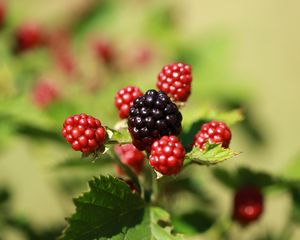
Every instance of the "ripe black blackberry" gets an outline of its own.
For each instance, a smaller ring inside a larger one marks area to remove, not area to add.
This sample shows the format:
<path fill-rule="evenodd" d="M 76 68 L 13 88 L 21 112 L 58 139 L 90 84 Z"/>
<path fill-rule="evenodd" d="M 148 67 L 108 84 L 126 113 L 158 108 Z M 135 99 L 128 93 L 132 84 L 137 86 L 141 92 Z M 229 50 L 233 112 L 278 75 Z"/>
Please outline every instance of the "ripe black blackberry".
<path fill-rule="evenodd" d="M 140 150 L 145 150 L 150 152 L 152 143 L 163 136 L 168 136 L 173 135 L 177 136 L 181 131 L 181 126 L 182 116 L 177 107 L 163 91 L 149 90 L 142 96 L 137 98 L 134 102 L 133 106 L 130 108 L 128 120 L 128 128 L 131 135 L 133 139 L 134 146 Z"/>

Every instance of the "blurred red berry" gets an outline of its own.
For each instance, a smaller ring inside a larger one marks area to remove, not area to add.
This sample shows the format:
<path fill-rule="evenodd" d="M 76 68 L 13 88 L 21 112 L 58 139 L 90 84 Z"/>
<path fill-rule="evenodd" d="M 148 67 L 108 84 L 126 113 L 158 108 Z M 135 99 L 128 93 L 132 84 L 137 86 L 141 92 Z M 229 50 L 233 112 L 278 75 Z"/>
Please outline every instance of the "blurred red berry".
<path fill-rule="evenodd" d="M 171 97 L 174 101 L 185 102 L 188 98 L 191 92 L 191 85 L 192 79 L 191 66 L 183 63 L 175 63 L 173 64 L 167 65 L 162 68 L 157 78 L 157 88 L 163 91 Z"/>
<path fill-rule="evenodd" d="M 0 0 L 0 28 L 4 26 L 5 22 L 6 12 L 6 6 L 4 2 L 5 1 Z"/>
<path fill-rule="evenodd" d="M 206 142 L 209 141 L 210 144 L 217 143 L 222 143 L 222 147 L 227 148 L 228 148 L 231 140 L 231 132 L 229 127 L 223 122 L 219 122 L 215 120 L 212 121 L 204 124 L 203 124 L 199 132 L 195 135 L 194 142 L 194 146 L 196 146 L 203 150 L 205 149 Z"/>
<path fill-rule="evenodd" d="M 32 91 L 32 97 L 33 103 L 39 107 L 43 108 L 47 106 L 59 98 L 59 93 L 56 87 L 52 84 L 46 81 L 43 80 L 38 82 L 37 83 L 33 88 Z"/>
<path fill-rule="evenodd" d="M 71 40 L 69 35 L 66 31 L 60 30 L 50 33 L 47 39 L 47 43 L 50 50 L 59 68 L 63 70 L 66 74 L 71 74 L 75 71 L 76 67 L 76 64 L 75 59 L 72 52 L 71 45 Z"/>
<path fill-rule="evenodd" d="M 180 142 L 176 136 L 163 136 L 163 137 L 156 141 L 152 144 L 150 159 L 150 165 L 157 171 L 164 175 L 170 175 L 179 173 L 183 165 L 184 158 L 185 154 L 185 150 Z"/>
<path fill-rule="evenodd" d="M 109 64 L 113 62 L 115 55 L 113 49 L 112 43 L 109 41 L 105 39 L 99 39 L 93 42 L 93 51 L 94 51 L 96 56 L 98 59 L 106 64 Z"/>
<path fill-rule="evenodd" d="M 75 114 L 75 115 L 68 117 L 63 124 L 62 133 L 64 137 L 71 145 L 74 150 L 83 152 L 84 153 L 90 153 L 98 149 L 104 145 L 106 134 L 105 128 L 101 124 L 100 120 L 88 115 L 84 114 Z"/>
<path fill-rule="evenodd" d="M 18 28 L 15 34 L 15 49 L 14 49 L 16 53 L 19 53 L 32 49 L 42 46 L 44 43 L 45 38 L 44 37 L 43 31 L 39 25 L 32 23 L 25 23 Z"/>
<path fill-rule="evenodd" d="M 118 155 L 122 163 L 129 166 L 136 174 L 140 174 L 141 170 L 142 171 L 144 164 L 145 154 L 141 151 L 134 147 L 134 145 L 130 144 L 125 144 L 123 145 L 116 145 L 115 147 L 115 151 Z M 117 166 L 117 170 L 118 174 L 122 175 L 124 174 L 121 168 Z"/>
<path fill-rule="evenodd" d="M 132 193 L 139 193 L 140 195 L 140 192 L 132 180 L 129 179 L 125 180 L 122 178 L 117 178 L 124 182 L 128 185 Z"/>
<path fill-rule="evenodd" d="M 121 89 L 116 93 L 115 98 L 115 106 L 118 108 L 119 112 L 119 117 L 122 119 L 127 118 L 129 113 L 130 107 L 132 106 L 135 99 L 143 95 L 143 94 L 139 88 L 134 86 L 128 86 L 126 87 Z"/>
<path fill-rule="evenodd" d="M 233 218 L 238 222 L 241 224 L 245 225 L 258 219 L 261 215 L 264 209 L 263 196 L 260 189 L 256 187 L 252 186 L 247 186 L 240 188 L 236 193 L 234 198 L 233 209 Z"/>

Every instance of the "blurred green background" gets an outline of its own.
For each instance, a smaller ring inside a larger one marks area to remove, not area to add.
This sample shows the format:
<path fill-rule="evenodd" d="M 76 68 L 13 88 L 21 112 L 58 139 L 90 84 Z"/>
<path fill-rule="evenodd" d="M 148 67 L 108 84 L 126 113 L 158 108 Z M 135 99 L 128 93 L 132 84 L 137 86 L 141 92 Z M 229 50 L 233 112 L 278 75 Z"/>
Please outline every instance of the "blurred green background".
<path fill-rule="evenodd" d="M 64 220 L 73 210 L 71 199 L 87 188 L 85 181 L 102 173 L 114 173 L 108 164 L 80 164 L 78 153 L 72 152 L 60 136 L 60 128 L 65 117 L 71 114 L 81 112 L 96 116 L 106 125 L 113 126 L 119 118 L 113 105 L 115 91 L 129 84 L 136 84 L 144 91 L 155 86 L 156 77 L 162 66 L 175 61 L 183 61 L 193 66 L 193 81 L 192 94 L 183 113 L 185 124 L 212 110 L 222 111 L 241 108 L 247 119 L 233 128 L 232 148 L 242 152 L 240 156 L 223 164 L 221 168 L 233 170 L 243 166 L 290 178 L 300 178 L 300 141 L 300 116 L 299 95 L 300 57 L 299 2 L 290 0 L 284 1 L 236 1 L 210 1 L 188 0 L 184 1 L 108 0 L 104 1 L 88 0 L 51 0 L 10 0 L 6 1 L 7 11 L 6 23 L 0 34 L 0 184 L 11 192 L 10 210 L 11 214 L 29 222 L 35 230 L 58 228 L 65 224 Z M 74 65 L 73 71 L 66 71 L 55 59 L 50 50 L 42 47 L 17 56 L 12 53 L 15 29 L 27 22 L 38 23 L 46 33 L 65 32 L 67 36 L 67 50 Z M 281 232 L 291 207 L 291 198 L 281 192 L 266 196 L 265 213 L 258 223 L 245 229 L 233 227 L 230 239 L 259 239 L 254 237 L 266 232 Z M 202 185 L 208 178 L 212 186 L 207 186 L 209 192 L 215 195 L 221 212 L 230 214 L 232 193 L 214 180 L 206 168 L 198 168 L 190 172 L 201 176 Z M 36 83 L 45 78 L 58 89 L 60 98 L 45 107 L 38 107 L 32 100 L 32 92 Z M 98 39 L 106 40 L 114 53 L 112 63 L 99 58 L 92 43 Z M 0 224 L 1 239 L 26 239 L 22 233 L 11 227 L 2 228 Z M 291 239 L 299 239 L 300 231 L 296 228 Z M 193 239 L 209 239 L 204 235 Z"/>

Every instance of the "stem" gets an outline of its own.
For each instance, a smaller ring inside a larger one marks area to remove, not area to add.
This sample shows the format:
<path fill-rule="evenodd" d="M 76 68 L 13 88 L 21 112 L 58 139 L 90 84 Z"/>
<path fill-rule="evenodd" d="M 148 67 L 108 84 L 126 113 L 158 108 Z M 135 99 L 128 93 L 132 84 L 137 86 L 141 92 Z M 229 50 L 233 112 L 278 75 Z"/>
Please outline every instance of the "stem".
<path fill-rule="evenodd" d="M 115 153 L 114 151 L 110 149 L 108 152 L 108 154 L 112 159 L 127 175 L 134 183 L 136 186 L 139 192 L 141 192 L 141 187 L 138 178 L 134 172 L 126 165 L 121 162 L 119 158 Z"/>
<path fill-rule="evenodd" d="M 151 198 L 153 202 L 156 202 L 158 198 L 158 191 L 159 193 L 158 189 L 159 190 L 158 186 L 158 182 L 155 171 L 153 170 L 151 170 L 152 177 L 151 182 L 152 180 L 152 196 Z"/>

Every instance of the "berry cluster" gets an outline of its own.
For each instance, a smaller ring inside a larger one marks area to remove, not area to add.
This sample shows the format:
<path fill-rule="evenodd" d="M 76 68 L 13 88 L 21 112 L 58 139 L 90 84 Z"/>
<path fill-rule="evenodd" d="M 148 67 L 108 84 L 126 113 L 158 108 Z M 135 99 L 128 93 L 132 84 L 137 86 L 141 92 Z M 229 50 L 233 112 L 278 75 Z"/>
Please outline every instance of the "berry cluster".
<path fill-rule="evenodd" d="M 145 155 L 144 153 L 140 151 L 131 144 L 125 144 L 121 145 L 116 145 L 114 149 L 115 149 L 115 151 L 118 155 L 122 163 L 127 165 L 132 168 L 133 171 L 137 174 L 138 174 L 142 171 L 144 164 Z M 117 171 L 121 176 L 123 173 L 123 172 L 118 166 Z"/>
<path fill-rule="evenodd" d="M 128 86 L 128 87 L 123 88 L 118 91 L 115 96 L 115 106 L 118 108 L 119 112 L 119 117 L 122 119 L 127 118 L 131 106 L 132 108 L 133 104 L 133 101 L 138 97 L 142 96 L 143 94 L 139 88 L 137 87 L 132 86 Z"/>
<path fill-rule="evenodd" d="M 130 108 L 128 120 L 128 128 L 131 135 L 133 139 L 133 144 L 140 150 L 145 150 L 149 152 L 154 141 L 165 135 L 178 135 L 181 130 L 181 126 L 182 116 L 177 107 L 163 91 L 158 92 L 155 90 L 149 90 L 142 96 L 137 98 L 134 102 L 133 106 Z"/>
<path fill-rule="evenodd" d="M 233 214 L 233 218 L 238 222 L 243 225 L 248 224 L 253 221 L 259 218 L 261 215 L 263 211 L 263 196 L 261 192 L 257 187 L 251 186 L 247 186 L 239 189 L 236 193 L 234 199 Z"/>
<path fill-rule="evenodd" d="M 185 150 L 180 142 L 176 136 L 163 136 L 163 137 L 153 143 L 151 151 L 150 159 L 150 163 L 153 168 L 157 171 L 165 175 L 170 175 L 179 173 L 182 167 L 185 154 Z"/>
<path fill-rule="evenodd" d="M 158 91 L 152 89 L 143 94 L 139 88 L 134 86 L 128 86 L 119 90 L 115 96 L 115 105 L 119 111 L 119 116 L 122 120 L 127 118 L 128 130 L 132 139 L 132 144 L 116 145 L 114 150 L 119 156 L 122 163 L 128 165 L 137 174 L 141 173 L 144 163 L 145 155 L 142 151 L 144 150 L 150 153 L 149 160 L 150 165 L 158 172 L 164 175 L 170 175 L 180 173 L 186 153 L 184 148 L 177 137 L 180 133 L 182 128 L 182 116 L 177 105 L 171 100 L 180 101 L 186 101 L 190 94 L 191 83 L 192 79 L 190 66 L 182 63 L 175 63 L 163 67 L 158 77 L 157 87 L 162 90 Z M 105 130 L 101 125 L 100 121 L 86 115 L 82 114 L 68 118 L 65 122 L 63 130 L 63 135 L 76 151 L 91 152 L 104 145 L 105 135 Z M 194 146 L 198 147 L 203 151 L 206 147 L 206 143 L 221 143 L 223 148 L 228 148 L 231 138 L 231 131 L 225 123 L 214 120 L 204 124 L 194 138 Z M 118 167 L 117 171 L 120 175 L 124 172 Z"/>
<path fill-rule="evenodd" d="M 176 101 L 185 102 L 188 98 L 190 94 L 191 90 L 192 75 L 191 74 L 191 67 L 192 66 L 181 63 L 176 63 L 168 65 L 167 65 L 163 67 L 158 76 L 157 85 L 158 88 L 168 94 L 172 99 Z"/>
<path fill-rule="evenodd" d="M 99 120 L 85 114 L 76 114 L 67 118 L 63 125 L 62 133 L 64 137 L 71 145 L 74 150 L 83 152 L 84 153 L 90 153 L 94 151 L 103 146 L 105 141 L 106 133 L 104 126 L 103 128 Z"/>
<path fill-rule="evenodd" d="M 213 121 L 203 124 L 200 130 L 195 136 L 194 141 L 194 145 L 204 150 L 206 142 L 209 141 L 210 144 L 217 143 L 222 143 L 222 147 L 227 148 L 228 148 L 230 143 L 231 137 L 231 132 L 229 128 L 225 123 L 216 121 L 217 120 L 213 120 Z"/>

